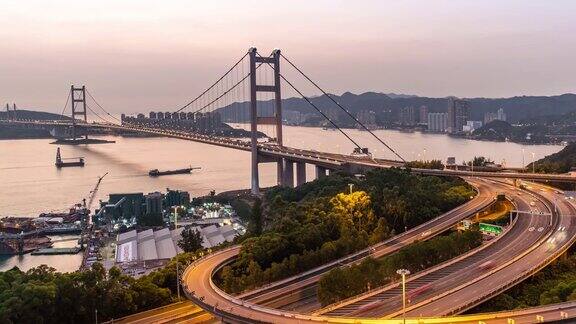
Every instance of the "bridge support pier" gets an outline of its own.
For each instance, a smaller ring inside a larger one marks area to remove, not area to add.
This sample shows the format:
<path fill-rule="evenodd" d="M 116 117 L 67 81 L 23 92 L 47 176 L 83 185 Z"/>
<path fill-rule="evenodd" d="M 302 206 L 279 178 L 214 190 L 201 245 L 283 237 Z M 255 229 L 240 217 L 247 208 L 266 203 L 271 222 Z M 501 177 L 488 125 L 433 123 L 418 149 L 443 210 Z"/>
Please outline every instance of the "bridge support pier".
<path fill-rule="evenodd" d="M 277 162 L 276 164 L 277 170 L 277 185 L 282 187 L 285 186 L 284 166 L 284 159 L 280 158 Z"/>
<path fill-rule="evenodd" d="M 302 162 L 296 162 L 296 186 L 299 186 L 304 184 L 305 182 L 306 184 L 306 163 Z"/>
<path fill-rule="evenodd" d="M 326 176 L 327 174 L 326 175 L 327 168 L 320 166 L 316 165 L 315 167 L 316 175 L 316 179 L 319 179 Z"/>
<path fill-rule="evenodd" d="M 284 168 L 283 177 L 283 186 L 293 188 L 294 186 L 294 167 L 293 169 L 294 162 L 290 160 L 286 159 L 283 159 Z"/>

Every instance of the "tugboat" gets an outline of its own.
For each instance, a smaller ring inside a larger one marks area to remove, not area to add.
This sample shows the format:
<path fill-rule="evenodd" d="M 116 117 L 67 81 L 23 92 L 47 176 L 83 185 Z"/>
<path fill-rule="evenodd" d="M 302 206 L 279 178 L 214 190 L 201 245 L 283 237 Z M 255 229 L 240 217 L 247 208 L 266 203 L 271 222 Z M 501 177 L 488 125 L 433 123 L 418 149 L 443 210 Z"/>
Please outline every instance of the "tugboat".
<path fill-rule="evenodd" d="M 60 148 L 58 147 L 57 149 L 55 166 L 58 168 L 67 167 L 81 167 L 85 166 L 84 157 L 70 158 L 65 159 L 61 158 Z M 69 161 L 65 162 L 64 160 L 77 160 L 75 161 Z"/>
<path fill-rule="evenodd" d="M 157 170 L 159 169 L 154 169 L 149 171 L 149 176 L 154 177 L 162 176 L 165 175 L 184 174 L 191 173 L 191 171 L 197 169 L 202 169 L 199 167 L 189 167 L 189 168 L 173 170 L 161 171 Z"/>

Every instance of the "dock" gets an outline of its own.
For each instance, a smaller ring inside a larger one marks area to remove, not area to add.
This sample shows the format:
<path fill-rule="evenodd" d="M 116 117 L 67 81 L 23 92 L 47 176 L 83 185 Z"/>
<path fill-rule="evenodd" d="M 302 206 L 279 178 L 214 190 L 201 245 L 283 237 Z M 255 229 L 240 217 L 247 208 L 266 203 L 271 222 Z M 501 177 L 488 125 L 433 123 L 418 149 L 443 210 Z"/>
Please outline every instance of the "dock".
<path fill-rule="evenodd" d="M 82 249 L 79 247 L 74 247 L 70 248 L 44 248 L 36 250 L 31 253 L 33 255 L 52 255 L 73 254 L 77 254 Z"/>

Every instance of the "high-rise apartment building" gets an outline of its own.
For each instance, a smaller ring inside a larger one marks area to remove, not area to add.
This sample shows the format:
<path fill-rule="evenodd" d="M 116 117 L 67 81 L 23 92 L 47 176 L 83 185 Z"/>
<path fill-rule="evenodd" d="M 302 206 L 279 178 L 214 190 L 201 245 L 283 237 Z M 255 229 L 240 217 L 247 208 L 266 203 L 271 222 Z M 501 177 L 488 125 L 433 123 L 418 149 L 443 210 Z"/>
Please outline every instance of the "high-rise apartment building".
<path fill-rule="evenodd" d="M 448 132 L 452 134 L 462 132 L 464 126 L 470 118 L 469 102 L 465 100 L 454 98 L 450 98 L 448 105 Z"/>
<path fill-rule="evenodd" d="M 427 106 L 426 105 L 422 105 L 419 109 L 419 123 L 422 124 L 427 124 L 428 122 L 428 116 L 429 110 Z"/>
<path fill-rule="evenodd" d="M 448 118 L 448 114 L 446 113 L 428 113 L 427 123 L 428 125 L 428 130 L 431 132 L 446 132 L 447 130 Z"/>
<path fill-rule="evenodd" d="M 501 108 L 496 112 L 489 112 L 485 113 L 484 118 L 484 124 L 490 123 L 491 122 L 495 120 L 506 121 L 507 119 L 507 117 L 503 109 Z"/>
<path fill-rule="evenodd" d="M 359 122 L 366 126 L 371 126 L 376 125 L 376 114 L 374 111 L 370 110 L 362 110 L 357 113 L 356 119 L 357 118 Z"/>
<path fill-rule="evenodd" d="M 416 124 L 416 116 L 414 107 L 410 106 L 405 107 L 401 108 L 400 113 L 400 124 L 406 126 L 412 126 Z"/>

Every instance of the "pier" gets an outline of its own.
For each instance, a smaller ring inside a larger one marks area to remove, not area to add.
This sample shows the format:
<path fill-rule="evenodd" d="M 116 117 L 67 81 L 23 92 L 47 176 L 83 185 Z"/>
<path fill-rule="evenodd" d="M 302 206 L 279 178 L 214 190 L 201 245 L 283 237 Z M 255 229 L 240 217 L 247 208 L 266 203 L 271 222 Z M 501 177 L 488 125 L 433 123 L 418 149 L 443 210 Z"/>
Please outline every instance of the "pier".
<path fill-rule="evenodd" d="M 33 255 L 52 255 L 73 254 L 77 254 L 82 249 L 79 247 L 74 247 L 70 248 L 44 248 L 36 250 L 31 253 Z"/>

